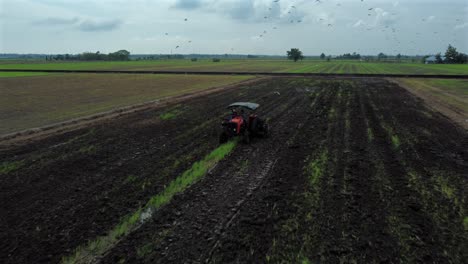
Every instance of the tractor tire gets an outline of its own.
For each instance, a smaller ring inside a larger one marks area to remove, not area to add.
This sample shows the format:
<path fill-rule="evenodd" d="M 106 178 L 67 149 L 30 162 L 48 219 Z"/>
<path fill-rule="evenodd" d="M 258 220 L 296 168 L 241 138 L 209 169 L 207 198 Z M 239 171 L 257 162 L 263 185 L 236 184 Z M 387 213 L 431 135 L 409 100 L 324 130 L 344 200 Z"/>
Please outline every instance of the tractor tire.
<path fill-rule="evenodd" d="M 244 144 L 250 144 L 251 134 L 248 130 L 246 130 L 243 135 L 243 136 L 242 140 Z"/>
<path fill-rule="evenodd" d="M 257 119 L 259 118 L 255 118 L 250 125 L 251 134 L 256 135 L 257 135 L 259 130 L 258 127 L 259 124 Z"/>
<path fill-rule="evenodd" d="M 219 144 L 223 144 L 227 142 L 228 140 L 228 135 L 227 137 L 226 132 L 225 134 L 224 132 L 220 134 L 219 139 Z"/>
<path fill-rule="evenodd" d="M 269 127 L 267 123 L 265 123 L 263 127 L 263 137 L 265 138 L 269 138 L 270 136 L 270 132 Z"/>

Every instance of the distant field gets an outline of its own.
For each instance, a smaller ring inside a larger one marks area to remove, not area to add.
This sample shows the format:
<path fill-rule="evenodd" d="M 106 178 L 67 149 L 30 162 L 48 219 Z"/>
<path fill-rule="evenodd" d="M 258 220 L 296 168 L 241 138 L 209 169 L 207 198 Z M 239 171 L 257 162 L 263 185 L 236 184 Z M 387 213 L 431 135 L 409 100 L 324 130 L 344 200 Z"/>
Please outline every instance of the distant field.
<path fill-rule="evenodd" d="M 48 75 L 51 73 L 43 72 L 0 72 L 0 78 L 14 77 L 18 77 L 35 76 L 41 76 Z"/>
<path fill-rule="evenodd" d="M 357 62 L 344 61 L 338 62 L 327 62 L 317 61 L 313 63 L 302 63 L 305 64 L 302 68 L 292 69 L 288 72 L 303 73 L 311 72 L 326 73 L 352 73 L 375 74 L 455 74 L 468 74 L 468 65 L 434 65 L 436 64 L 429 65 L 417 63 L 379 63 Z"/>
<path fill-rule="evenodd" d="M 281 60 L 222 60 L 216 63 L 209 60 L 198 60 L 196 63 L 189 60 L 156 60 L 152 61 L 139 61 L 117 62 L 77 62 L 29 63 L 0 63 L 0 69 L 16 69 L 20 70 L 25 69 L 64 70 L 171 70 L 182 71 L 186 70 L 193 71 L 268 71 L 272 72 L 287 71 L 292 68 L 301 67 L 300 63 L 295 63 L 291 61 Z"/>
<path fill-rule="evenodd" d="M 355 61 L 334 61 L 328 62 L 320 60 L 307 60 L 295 62 L 288 60 L 279 60 L 275 59 L 263 60 L 246 60 L 238 59 L 222 60 L 216 63 L 206 59 L 195 62 L 188 60 L 165 60 L 143 61 L 113 62 L 59 62 L 47 63 L 39 61 L 35 63 L 28 62 L 20 63 L 14 61 L 0 62 L 0 69 L 13 69 L 22 70 L 26 69 L 47 70 L 149 70 L 197 71 L 231 71 L 238 72 L 242 71 L 253 72 L 281 72 L 304 73 L 347 73 L 392 74 L 468 74 L 468 64 L 462 65 L 427 65 L 419 63 L 371 63 Z"/>
<path fill-rule="evenodd" d="M 457 108 L 465 113 L 468 119 L 468 80 L 458 80 L 436 79 L 432 80 L 420 79 L 399 79 L 399 82 L 403 83 L 417 90 L 432 94 L 432 95 L 440 100 L 445 102 L 455 108 Z"/>
<path fill-rule="evenodd" d="M 451 118 L 462 126 L 468 129 L 468 80 L 459 80 L 437 79 L 430 80 L 424 79 L 398 79 L 397 82 L 422 98 L 427 101 L 430 105 Z"/>
<path fill-rule="evenodd" d="M 4 78 L 0 78 L 0 134 L 8 133 L 58 122 L 134 104 L 145 102 L 161 98 L 233 83 L 251 78 L 251 76 L 184 76 L 162 75 L 121 75 L 75 74 L 71 75 L 57 74 L 53 75 Z"/>

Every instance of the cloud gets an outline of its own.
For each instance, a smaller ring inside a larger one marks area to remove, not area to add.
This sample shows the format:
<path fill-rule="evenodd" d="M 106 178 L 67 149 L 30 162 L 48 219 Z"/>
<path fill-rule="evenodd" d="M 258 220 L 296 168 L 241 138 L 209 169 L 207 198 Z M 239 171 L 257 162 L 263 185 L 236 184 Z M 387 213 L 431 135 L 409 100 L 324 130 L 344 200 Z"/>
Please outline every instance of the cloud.
<path fill-rule="evenodd" d="M 34 24 L 39 25 L 72 25 L 78 22 L 79 20 L 77 17 L 71 18 L 50 17 L 49 17 L 35 22 L 34 23 Z"/>
<path fill-rule="evenodd" d="M 231 18 L 239 20 L 249 20 L 255 17 L 255 10 L 254 3 L 250 1 L 244 1 L 240 2 L 234 3 L 230 7 L 225 9 L 224 11 L 228 13 L 231 17 Z"/>
<path fill-rule="evenodd" d="M 331 24 L 335 24 L 335 19 L 332 13 L 322 12 L 316 16 L 316 21 L 321 24 L 327 26 L 325 25 Z"/>
<path fill-rule="evenodd" d="M 392 15 L 388 12 L 384 10 L 381 8 L 375 8 L 374 10 L 376 14 L 374 25 L 374 27 L 380 25 L 387 26 L 391 26 L 396 24 L 397 23 L 397 19 L 396 16 Z"/>
<path fill-rule="evenodd" d="M 307 14 L 300 9 L 300 3 L 296 3 L 294 9 L 290 3 L 281 4 L 281 2 L 275 3 L 264 0 L 254 0 L 250 1 L 238 0 L 228 0 L 226 1 L 222 1 L 204 2 L 203 10 L 212 13 L 222 14 L 236 21 L 244 23 L 278 23 L 283 24 L 288 23 L 292 20 L 296 22 L 299 21 L 304 21 L 305 15 Z"/>
<path fill-rule="evenodd" d="M 198 8 L 202 7 L 203 2 L 200 0 L 177 0 L 177 1 L 173 7 L 177 9 L 190 10 L 198 9 Z"/>
<path fill-rule="evenodd" d="M 457 25 L 453 28 L 455 29 L 459 29 L 468 28 L 468 22 L 466 22 L 463 24 Z"/>
<path fill-rule="evenodd" d="M 99 21 L 87 19 L 82 22 L 78 25 L 78 29 L 82 31 L 90 32 L 97 31 L 111 31 L 117 29 L 122 23 L 121 21 L 117 19 L 113 20 L 105 20 Z"/>
<path fill-rule="evenodd" d="M 365 25 L 364 21 L 360 19 L 361 20 L 358 20 L 355 24 L 354 22 L 353 27 L 359 27 Z"/>

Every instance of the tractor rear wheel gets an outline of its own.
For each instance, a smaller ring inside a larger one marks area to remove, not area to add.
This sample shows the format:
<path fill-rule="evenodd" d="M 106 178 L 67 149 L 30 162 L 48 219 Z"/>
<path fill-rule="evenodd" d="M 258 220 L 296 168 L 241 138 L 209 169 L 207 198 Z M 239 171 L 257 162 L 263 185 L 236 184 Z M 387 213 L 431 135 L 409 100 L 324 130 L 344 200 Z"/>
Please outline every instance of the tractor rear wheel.
<path fill-rule="evenodd" d="M 228 135 L 227 137 L 226 133 L 222 132 L 219 137 L 219 143 L 222 144 L 226 143 L 228 140 Z"/>
<path fill-rule="evenodd" d="M 270 136 L 270 132 L 269 127 L 267 123 L 265 123 L 263 129 L 263 135 L 266 139 L 267 138 Z"/>
<path fill-rule="evenodd" d="M 243 139 L 242 137 L 243 143 L 248 144 L 250 144 L 250 140 L 251 134 L 249 131 L 250 130 L 246 130 L 243 135 Z"/>

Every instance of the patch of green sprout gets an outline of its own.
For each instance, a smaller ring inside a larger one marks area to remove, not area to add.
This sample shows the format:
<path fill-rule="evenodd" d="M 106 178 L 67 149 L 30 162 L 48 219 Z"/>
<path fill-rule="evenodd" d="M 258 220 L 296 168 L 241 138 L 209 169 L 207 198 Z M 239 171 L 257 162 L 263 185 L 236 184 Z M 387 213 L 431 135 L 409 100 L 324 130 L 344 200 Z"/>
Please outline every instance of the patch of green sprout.
<path fill-rule="evenodd" d="M 11 162 L 4 162 L 0 163 L 0 175 L 5 174 L 7 174 L 14 171 L 19 169 L 20 167 L 24 165 L 24 162 L 22 161 L 15 161 Z"/>

